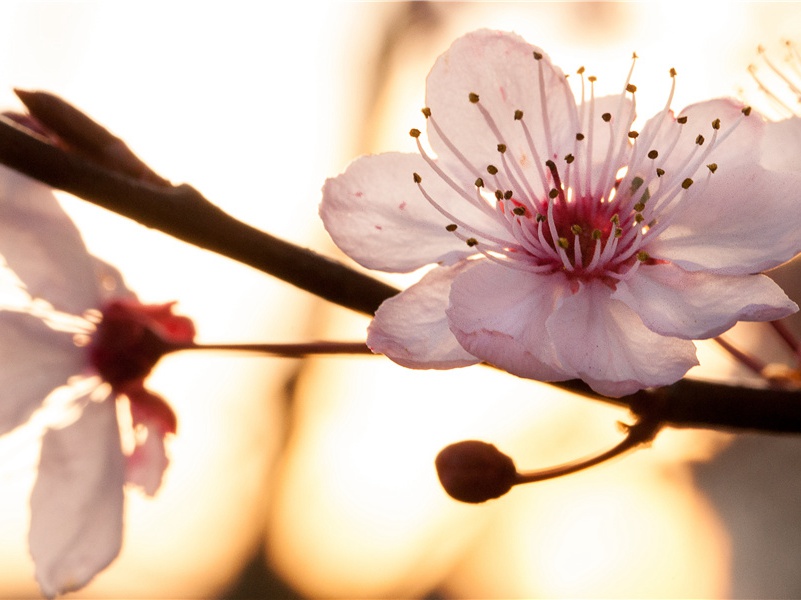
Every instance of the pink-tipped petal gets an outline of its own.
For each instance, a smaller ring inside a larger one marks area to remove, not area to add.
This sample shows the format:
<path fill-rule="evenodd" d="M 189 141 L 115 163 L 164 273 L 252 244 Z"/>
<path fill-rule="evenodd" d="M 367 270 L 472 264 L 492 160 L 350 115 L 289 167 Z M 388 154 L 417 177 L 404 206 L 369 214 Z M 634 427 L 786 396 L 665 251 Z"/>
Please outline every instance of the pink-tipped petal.
<path fill-rule="evenodd" d="M 619 397 L 647 387 L 669 385 L 679 380 L 697 362 L 694 344 L 689 341 L 662 336 L 645 327 L 638 315 L 623 303 L 611 298 L 612 290 L 601 281 L 591 281 L 581 285 L 578 292 L 564 299 L 561 305 L 547 321 L 547 330 L 556 347 L 557 355 L 567 370 L 590 385 L 596 391 L 609 397 Z"/>
<path fill-rule="evenodd" d="M 462 348 L 450 330 L 445 312 L 449 302 L 450 287 L 454 277 L 469 267 L 469 262 L 463 261 L 451 267 L 437 267 L 428 273 L 416 284 L 382 304 L 368 329 L 367 345 L 375 352 L 384 354 L 397 363 L 410 368 L 425 369 L 447 369 L 475 364 L 480 361 Z"/>
<path fill-rule="evenodd" d="M 115 559 L 119 552 L 122 540 L 124 463 L 120 443 L 115 404 L 112 399 L 101 403 L 89 402 L 81 416 L 76 422 L 61 429 L 49 430 L 44 436 L 37 479 L 31 496 L 30 552 L 35 565 L 36 578 L 45 596 L 52 597 L 81 588 Z"/>
<path fill-rule="evenodd" d="M 797 305 L 791 301 L 776 283 L 765 275 L 726 276 L 700 272 L 688 272 L 674 265 L 667 264 L 641 265 L 635 276 L 619 284 L 611 297 L 623 302 L 638 314 L 648 328 L 659 334 L 687 339 L 704 339 L 714 337 L 729 329 L 738 321 L 769 321 L 782 318 L 798 310 Z"/>
<path fill-rule="evenodd" d="M 459 342 L 468 352 L 490 363 L 519 376 L 545 381 L 569 380 L 570 374 L 563 369 L 545 326 L 547 318 L 568 294 L 568 284 L 565 277 L 559 274 L 541 276 L 507 268 L 482 260 L 457 277 L 452 286 L 448 315 L 451 329 Z"/>

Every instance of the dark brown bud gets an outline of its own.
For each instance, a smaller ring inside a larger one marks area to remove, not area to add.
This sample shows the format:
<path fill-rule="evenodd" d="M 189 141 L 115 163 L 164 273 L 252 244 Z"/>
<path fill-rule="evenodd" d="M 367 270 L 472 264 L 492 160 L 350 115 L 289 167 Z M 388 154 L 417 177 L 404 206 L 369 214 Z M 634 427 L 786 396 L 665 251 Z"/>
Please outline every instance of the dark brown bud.
<path fill-rule="evenodd" d="M 494 445 L 480 441 L 470 440 L 449 445 L 438 454 L 435 464 L 440 481 L 446 492 L 455 499 L 467 503 L 481 503 L 501 496 L 507 493 L 516 482 L 517 472 L 513 460 L 498 450 Z"/>

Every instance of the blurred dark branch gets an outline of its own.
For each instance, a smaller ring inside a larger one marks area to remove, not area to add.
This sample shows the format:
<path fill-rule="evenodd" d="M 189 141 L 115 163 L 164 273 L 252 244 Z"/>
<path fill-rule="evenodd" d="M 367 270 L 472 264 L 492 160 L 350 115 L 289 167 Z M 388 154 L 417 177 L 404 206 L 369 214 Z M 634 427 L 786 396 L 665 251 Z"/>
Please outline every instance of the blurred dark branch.
<path fill-rule="evenodd" d="M 235 219 L 221 210 L 188 185 L 173 186 L 151 170 L 131 152 L 123 142 L 74 108 L 53 95 L 39 92 L 20 92 L 20 96 L 32 115 L 9 117 L 0 116 L 0 162 L 35 179 L 194 245 L 217 253 L 255 268 L 336 304 L 371 316 L 383 301 L 397 293 L 395 288 L 343 264 L 265 233 Z M 612 399 L 599 396 L 581 381 L 569 381 L 553 385 L 597 400 L 629 408 L 637 417 L 660 421 L 664 426 L 726 430 L 749 430 L 774 433 L 801 433 L 801 392 L 793 390 L 745 388 L 685 379 L 669 387 L 643 391 L 624 398 Z"/>

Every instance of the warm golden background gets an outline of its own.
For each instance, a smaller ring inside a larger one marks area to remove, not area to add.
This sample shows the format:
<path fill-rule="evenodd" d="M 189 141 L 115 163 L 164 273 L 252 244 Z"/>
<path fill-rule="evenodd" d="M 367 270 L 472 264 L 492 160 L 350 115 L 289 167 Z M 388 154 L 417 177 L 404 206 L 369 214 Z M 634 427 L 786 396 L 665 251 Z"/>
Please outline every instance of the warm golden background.
<path fill-rule="evenodd" d="M 495 443 L 525 468 L 546 466 L 600 449 L 620 437 L 614 423 L 627 414 L 480 368 L 442 373 L 409 372 L 380 358 L 302 361 L 201 354 L 169 357 L 151 378 L 152 385 L 172 401 L 180 417 L 179 434 L 171 443 L 172 465 L 158 498 L 129 494 L 125 547 L 119 559 L 76 597 L 286 598 L 294 594 L 318 598 L 801 597 L 801 477 L 801 439 L 667 431 L 651 449 L 587 473 L 515 491 L 497 502 L 478 507 L 460 505 L 445 497 L 436 480 L 432 460 L 442 446 L 462 438 L 478 438 Z M 414 149 L 407 130 L 422 126 L 424 78 L 433 61 L 458 35 L 479 27 L 511 29 L 545 49 L 567 73 L 583 65 L 599 78 L 600 94 L 620 91 L 634 50 L 641 57 L 633 77 L 643 120 L 662 107 L 670 88 L 669 68 L 679 71 L 675 108 L 713 96 L 742 95 L 757 106 L 764 103 L 747 71 L 761 43 L 781 62 L 784 38 L 801 41 L 801 4 L 735 2 L 535 3 L 114 2 L 0 2 L 0 105 L 19 109 L 11 88 L 44 89 L 63 96 L 117 133 L 157 171 L 175 183 L 187 182 L 243 221 L 323 252 L 335 253 L 316 216 L 321 184 L 360 153 Z M 195 318 L 202 341 L 291 341 L 362 338 L 368 319 L 331 306 L 229 260 L 196 249 L 72 198 L 63 199 L 93 251 L 122 269 L 129 283 L 147 301 L 179 300 L 181 311 Z M 0 596 L 37 597 L 25 537 L 35 446 L 26 436 L 9 436 L 0 446 Z M 731 364 L 704 348 L 704 376 L 729 377 Z"/>

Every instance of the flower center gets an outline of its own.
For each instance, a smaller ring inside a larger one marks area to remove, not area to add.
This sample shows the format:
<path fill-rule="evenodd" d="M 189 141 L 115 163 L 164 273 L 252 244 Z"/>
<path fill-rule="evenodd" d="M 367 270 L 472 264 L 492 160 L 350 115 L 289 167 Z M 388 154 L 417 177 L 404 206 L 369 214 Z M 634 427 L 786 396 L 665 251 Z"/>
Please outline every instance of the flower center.
<path fill-rule="evenodd" d="M 172 314 L 172 304 L 158 305 L 143 305 L 135 301 L 117 300 L 106 305 L 101 312 L 102 318 L 87 347 L 90 363 L 112 387 L 117 388 L 148 375 L 159 359 L 167 353 L 191 343 L 194 333 L 194 327 L 189 319 Z"/>

